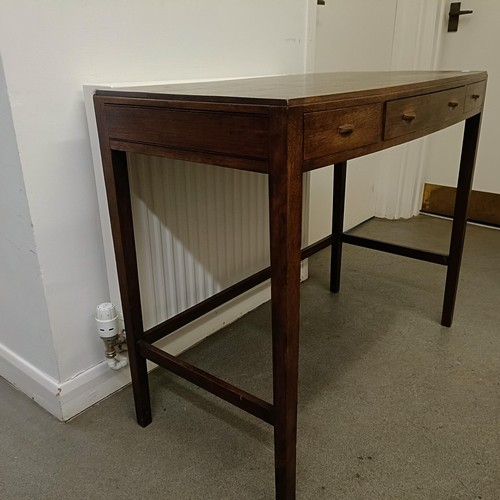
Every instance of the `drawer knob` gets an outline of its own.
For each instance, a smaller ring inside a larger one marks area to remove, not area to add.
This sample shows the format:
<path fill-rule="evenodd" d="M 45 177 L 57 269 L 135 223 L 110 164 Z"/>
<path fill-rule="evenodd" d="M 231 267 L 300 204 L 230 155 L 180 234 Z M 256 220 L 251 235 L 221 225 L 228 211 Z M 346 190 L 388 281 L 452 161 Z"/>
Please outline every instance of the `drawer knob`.
<path fill-rule="evenodd" d="M 476 100 L 480 98 L 480 95 L 478 94 L 472 94 L 471 97 L 473 100 Z"/>
<path fill-rule="evenodd" d="M 457 101 L 449 101 L 448 104 L 449 107 L 453 109 L 459 106 L 459 102 Z"/>
<path fill-rule="evenodd" d="M 413 121 L 416 117 L 416 114 L 413 112 L 404 112 L 401 117 L 403 121 L 409 122 Z"/>
<path fill-rule="evenodd" d="M 354 130 L 354 125 L 350 124 L 346 124 L 338 127 L 338 132 L 340 135 L 347 136 L 351 134 Z"/>

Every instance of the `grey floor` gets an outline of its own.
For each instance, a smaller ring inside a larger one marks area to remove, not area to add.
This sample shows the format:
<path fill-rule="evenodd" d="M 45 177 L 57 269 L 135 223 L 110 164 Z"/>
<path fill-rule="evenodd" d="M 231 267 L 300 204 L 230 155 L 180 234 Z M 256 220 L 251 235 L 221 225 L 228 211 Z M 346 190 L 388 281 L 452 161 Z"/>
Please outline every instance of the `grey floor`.
<path fill-rule="evenodd" d="M 327 250 L 310 259 L 310 279 L 302 285 L 302 303 L 298 461 L 298 499 L 500 499 L 500 231 L 469 225 L 454 325 L 449 329 L 439 326 L 445 269 L 439 266 L 350 246 L 345 247 L 341 294 L 328 293 L 328 254 Z M 154 423 L 143 430 L 135 424 L 131 388 L 126 388 L 63 425 L 3 380 L 0 384 L 0 499 L 273 499 L 273 445 L 271 429 L 264 423 L 158 369 L 151 376 Z M 260 396 L 271 399 L 270 309 L 267 303 L 183 355 L 186 359 Z M 446 251 L 450 222 L 422 216 L 409 221 L 371 221 L 359 230 L 385 239 Z"/>

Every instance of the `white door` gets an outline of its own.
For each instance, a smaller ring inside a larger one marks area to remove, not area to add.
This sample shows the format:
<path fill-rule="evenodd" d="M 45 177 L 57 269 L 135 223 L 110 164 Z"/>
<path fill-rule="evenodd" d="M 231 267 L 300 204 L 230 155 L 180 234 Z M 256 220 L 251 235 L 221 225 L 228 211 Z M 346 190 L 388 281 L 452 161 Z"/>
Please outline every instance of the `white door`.
<path fill-rule="evenodd" d="M 461 6 L 462 10 L 473 10 L 473 14 L 460 16 L 458 32 L 447 32 L 447 23 L 450 1 L 444 2 L 441 29 L 438 38 L 438 69 L 470 69 L 487 70 L 489 75 L 475 175 L 473 189 L 481 191 L 500 193 L 500 168 L 498 164 L 498 118 L 500 114 L 500 59 L 498 55 L 500 44 L 500 0 L 463 0 Z M 459 152 L 455 145 L 460 142 L 463 129 L 463 123 L 439 133 L 438 137 L 432 136 L 429 140 L 425 174 L 425 182 L 442 185 L 456 186 L 458 172 Z"/>
<path fill-rule="evenodd" d="M 310 65 L 310 69 L 317 72 L 352 71 L 377 71 L 390 70 L 396 13 L 397 0 L 325 0 L 325 5 L 317 6 L 314 57 L 314 64 Z M 380 153 L 366 157 L 350 161 L 348 171 L 345 222 L 346 228 L 352 227 L 375 215 L 375 185 L 379 169 Z M 332 167 L 326 167 L 312 172 L 310 180 L 311 192 L 309 211 L 309 242 L 313 242 L 331 233 L 332 191 Z"/>

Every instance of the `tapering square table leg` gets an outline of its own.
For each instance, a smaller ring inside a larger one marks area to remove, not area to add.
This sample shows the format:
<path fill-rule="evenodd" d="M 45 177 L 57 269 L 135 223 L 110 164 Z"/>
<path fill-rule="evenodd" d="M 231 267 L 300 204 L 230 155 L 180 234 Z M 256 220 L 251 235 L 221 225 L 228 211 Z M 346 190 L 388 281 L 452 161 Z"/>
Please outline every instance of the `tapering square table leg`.
<path fill-rule="evenodd" d="M 332 224 L 331 266 L 330 271 L 330 291 L 334 293 L 339 292 L 340 288 L 341 260 L 342 256 L 342 238 L 344 223 L 345 192 L 346 186 L 346 176 L 347 162 L 342 162 L 334 165 L 333 205 Z"/>
<path fill-rule="evenodd" d="M 296 473 L 297 397 L 298 377 L 300 266 L 302 199 L 302 147 L 300 118 L 286 111 L 275 113 L 272 118 L 273 131 L 271 144 L 272 158 L 269 175 L 271 272 L 273 361 L 273 388 L 276 498 L 280 500 L 291 500 L 295 499 Z"/>
<path fill-rule="evenodd" d="M 448 327 L 452 324 L 459 278 L 467 221 L 467 216 L 469 197 L 472 185 L 480 128 L 481 118 L 480 113 L 466 120 L 465 125 L 462 148 L 458 181 L 456 195 L 450 247 L 441 324 Z"/>
<path fill-rule="evenodd" d="M 126 154 L 120 151 L 111 151 L 110 161 L 104 161 L 104 170 L 113 237 L 122 304 L 122 308 L 124 316 L 128 351 L 137 421 L 141 426 L 145 427 L 152 422 L 148 377 L 146 359 L 140 354 L 137 343 L 144 335 L 134 235 Z"/>

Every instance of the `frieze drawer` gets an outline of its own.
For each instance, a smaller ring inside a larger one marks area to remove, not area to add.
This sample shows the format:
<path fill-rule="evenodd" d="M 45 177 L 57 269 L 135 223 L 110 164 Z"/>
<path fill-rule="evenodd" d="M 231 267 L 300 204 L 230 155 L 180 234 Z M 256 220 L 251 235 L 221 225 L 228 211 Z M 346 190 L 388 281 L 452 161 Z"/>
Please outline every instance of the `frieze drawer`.
<path fill-rule="evenodd" d="M 440 123 L 458 121 L 463 118 L 466 88 L 464 86 L 458 88 L 424 95 L 386 102 L 386 117 L 384 133 L 384 139 L 389 140 L 398 137 L 416 132 Z"/>
<path fill-rule="evenodd" d="M 380 140 L 382 131 L 382 104 L 377 104 L 308 113 L 304 114 L 304 159 L 317 158 L 341 151 L 353 149 L 374 143 Z"/>

